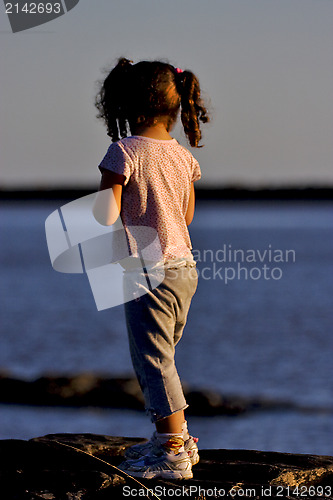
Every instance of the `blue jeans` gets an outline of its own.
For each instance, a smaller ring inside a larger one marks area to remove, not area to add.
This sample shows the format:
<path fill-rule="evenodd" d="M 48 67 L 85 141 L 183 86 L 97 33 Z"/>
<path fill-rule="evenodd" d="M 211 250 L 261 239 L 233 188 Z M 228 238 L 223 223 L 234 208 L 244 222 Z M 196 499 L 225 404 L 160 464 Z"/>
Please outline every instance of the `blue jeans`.
<path fill-rule="evenodd" d="M 175 347 L 181 338 L 186 321 L 192 298 L 197 288 L 198 277 L 194 262 L 186 262 L 183 266 L 178 268 L 168 267 L 164 268 L 165 277 L 161 284 L 153 290 L 147 289 L 147 293 L 136 300 L 125 303 L 125 310 L 129 341 L 130 351 L 134 369 L 144 396 L 146 410 L 150 415 L 153 423 L 187 407 L 181 384 L 175 363 Z M 126 277 L 123 284 L 126 288 Z"/>

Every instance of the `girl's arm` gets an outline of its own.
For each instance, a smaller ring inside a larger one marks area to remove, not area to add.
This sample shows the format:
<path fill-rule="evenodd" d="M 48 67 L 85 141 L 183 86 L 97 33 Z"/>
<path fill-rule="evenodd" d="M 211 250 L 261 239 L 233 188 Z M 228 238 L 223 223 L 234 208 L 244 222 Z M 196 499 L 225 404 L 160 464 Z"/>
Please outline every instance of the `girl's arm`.
<path fill-rule="evenodd" d="M 98 194 L 97 194 L 93 210 L 94 218 L 101 224 L 107 226 L 111 225 L 118 219 L 121 209 L 121 204 L 122 188 L 125 180 L 125 176 L 103 169 L 102 173 L 102 177 Z"/>
<path fill-rule="evenodd" d="M 189 202 L 187 210 L 185 217 L 186 224 L 189 225 L 190 225 L 193 219 L 195 207 L 195 196 L 194 185 L 192 181 L 191 188 Z"/>

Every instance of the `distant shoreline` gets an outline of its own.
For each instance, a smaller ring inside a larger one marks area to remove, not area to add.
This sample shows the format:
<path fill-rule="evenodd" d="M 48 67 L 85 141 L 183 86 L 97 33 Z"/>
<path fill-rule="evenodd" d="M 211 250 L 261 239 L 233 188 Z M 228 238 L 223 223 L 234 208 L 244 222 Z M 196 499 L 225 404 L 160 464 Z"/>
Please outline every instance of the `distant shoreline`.
<path fill-rule="evenodd" d="M 267 200 L 289 201 L 296 200 L 314 200 L 333 201 L 333 187 L 265 187 L 261 188 L 239 187 L 201 187 L 196 189 L 196 196 L 197 200 L 216 201 Z M 96 188 L 86 187 L 77 189 L 69 187 L 67 188 L 41 189 L 0 189 L 0 201 L 41 201 L 64 200 L 73 200 L 95 192 Z"/>

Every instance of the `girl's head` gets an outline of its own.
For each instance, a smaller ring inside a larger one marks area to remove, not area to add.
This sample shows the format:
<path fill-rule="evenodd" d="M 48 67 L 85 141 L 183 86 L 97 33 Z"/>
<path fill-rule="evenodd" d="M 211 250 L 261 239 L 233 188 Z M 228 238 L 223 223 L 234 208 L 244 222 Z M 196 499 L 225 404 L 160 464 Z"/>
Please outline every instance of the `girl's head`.
<path fill-rule="evenodd" d="M 128 59 L 121 58 L 106 78 L 96 99 L 96 106 L 99 111 L 98 117 L 103 118 L 107 126 L 109 136 L 115 141 L 137 132 L 140 128 L 152 126 L 158 121 L 163 121 L 169 131 L 176 120 L 181 107 L 181 119 L 185 133 L 191 146 L 197 147 L 201 138 L 200 121 L 204 123 L 208 121 L 207 111 L 201 99 L 199 81 L 191 71 L 182 71 L 169 64 L 157 61 L 143 61 L 133 65 Z"/>

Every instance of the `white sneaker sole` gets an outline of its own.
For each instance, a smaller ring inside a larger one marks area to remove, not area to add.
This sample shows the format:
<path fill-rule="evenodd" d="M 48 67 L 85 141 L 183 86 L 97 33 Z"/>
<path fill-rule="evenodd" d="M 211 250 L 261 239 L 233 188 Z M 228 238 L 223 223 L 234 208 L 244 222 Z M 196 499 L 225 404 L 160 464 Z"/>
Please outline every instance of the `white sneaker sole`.
<path fill-rule="evenodd" d="M 193 474 L 191 470 L 187 471 L 171 471 L 163 470 L 161 471 L 125 471 L 129 476 L 136 477 L 146 479 L 162 478 L 167 479 L 189 479 L 193 478 Z"/>
<path fill-rule="evenodd" d="M 125 452 L 124 455 L 125 459 L 130 460 L 135 460 L 140 458 L 146 455 L 149 451 L 149 449 L 146 454 L 141 453 L 131 449 L 132 448 L 128 448 Z M 188 451 L 192 466 L 196 465 L 200 460 L 200 458 L 197 447 L 192 450 L 186 450 L 184 451 Z"/>

